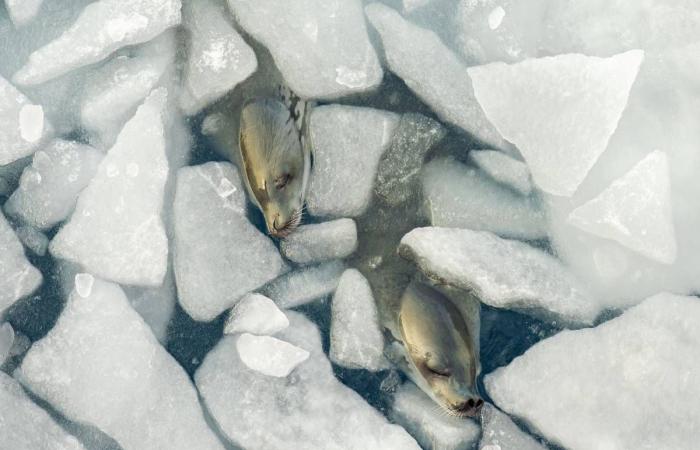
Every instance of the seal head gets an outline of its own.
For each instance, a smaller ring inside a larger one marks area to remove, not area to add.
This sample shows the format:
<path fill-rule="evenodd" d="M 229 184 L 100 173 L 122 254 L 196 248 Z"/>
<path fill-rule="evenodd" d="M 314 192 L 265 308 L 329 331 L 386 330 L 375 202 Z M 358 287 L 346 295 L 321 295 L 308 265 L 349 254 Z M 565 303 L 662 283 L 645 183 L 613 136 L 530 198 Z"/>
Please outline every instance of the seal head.
<path fill-rule="evenodd" d="M 484 402 L 476 393 L 476 379 L 479 370 L 478 355 L 478 347 L 473 338 L 473 331 L 468 330 L 468 322 L 453 300 L 437 290 L 425 284 L 414 281 L 406 289 L 401 300 L 399 319 L 400 332 L 406 353 L 407 365 L 404 369 L 409 377 L 451 415 L 461 417 L 475 417 Z"/>
<path fill-rule="evenodd" d="M 267 98 L 247 102 L 241 113 L 239 135 L 239 148 L 246 186 L 253 202 L 263 213 L 269 234 L 281 238 L 285 237 L 295 229 L 301 222 L 305 194 L 310 168 L 309 155 L 302 144 L 300 134 L 290 110 L 281 101 Z"/>

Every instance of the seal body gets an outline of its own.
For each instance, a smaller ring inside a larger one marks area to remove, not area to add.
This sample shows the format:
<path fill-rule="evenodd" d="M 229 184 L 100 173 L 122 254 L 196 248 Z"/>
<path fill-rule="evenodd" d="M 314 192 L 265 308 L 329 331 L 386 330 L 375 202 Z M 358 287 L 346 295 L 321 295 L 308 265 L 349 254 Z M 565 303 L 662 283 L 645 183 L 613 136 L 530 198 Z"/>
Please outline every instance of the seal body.
<path fill-rule="evenodd" d="M 273 236 L 283 238 L 293 231 L 301 222 L 306 189 L 308 184 L 311 164 L 309 146 L 304 144 L 296 117 L 288 105 L 277 99 L 263 98 L 247 102 L 241 111 L 239 133 L 240 166 L 251 201 L 263 212 L 268 232 Z"/>

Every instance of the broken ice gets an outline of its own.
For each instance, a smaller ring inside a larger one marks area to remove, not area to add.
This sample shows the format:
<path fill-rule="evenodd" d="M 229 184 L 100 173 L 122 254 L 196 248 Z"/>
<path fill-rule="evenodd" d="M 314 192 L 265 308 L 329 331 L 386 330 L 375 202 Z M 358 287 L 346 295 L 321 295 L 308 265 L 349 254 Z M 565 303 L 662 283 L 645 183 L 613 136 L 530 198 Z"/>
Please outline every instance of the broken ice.
<path fill-rule="evenodd" d="M 236 346 L 240 359 L 249 369 L 254 370 L 268 376 L 279 377 L 286 377 L 293 369 L 306 360 L 309 356 L 309 352 L 301 348 L 276 338 L 269 336 L 257 336 L 247 333 L 243 333 L 236 339 Z"/>
<path fill-rule="evenodd" d="M 17 300 L 33 292 L 42 282 L 42 275 L 26 258 L 22 245 L 1 211 L 0 213 L 0 249 L 3 249 L 0 253 L 0 315 Z"/>
<path fill-rule="evenodd" d="M 495 150 L 479 150 L 468 153 L 471 161 L 495 180 L 508 186 L 523 195 L 528 196 L 532 191 L 532 186 L 529 169 L 525 163 L 503 153 Z"/>
<path fill-rule="evenodd" d="M 259 335 L 272 335 L 283 330 L 289 326 L 289 321 L 284 312 L 280 310 L 272 300 L 260 294 L 252 293 L 242 298 L 232 309 L 229 314 L 229 317 L 224 327 L 224 334 L 248 333 Z"/>
<path fill-rule="evenodd" d="M 281 276 L 262 287 L 259 292 L 275 301 L 277 305 L 283 308 L 293 308 L 334 293 L 345 267 L 341 261 L 333 260 L 314 266 L 310 266 L 292 271 Z"/>
<path fill-rule="evenodd" d="M 357 231 L 355 223 L 352 219 L 345 218 L 316 224 L 303 225 L 282 241 L 280 247 L 282 254 L 288 259 L 300 264 L 308 264 L 333 259 L 342 259 L 353 253 L 357 246 Z"/>

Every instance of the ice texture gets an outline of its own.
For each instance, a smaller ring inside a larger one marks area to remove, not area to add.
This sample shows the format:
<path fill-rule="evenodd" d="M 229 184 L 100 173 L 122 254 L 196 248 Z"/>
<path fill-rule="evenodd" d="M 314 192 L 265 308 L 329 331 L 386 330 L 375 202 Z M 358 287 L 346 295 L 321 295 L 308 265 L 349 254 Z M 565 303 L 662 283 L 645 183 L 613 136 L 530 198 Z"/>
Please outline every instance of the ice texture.
<path fill-rule="evenodd" d="M 85 270 L 99 276 L 116 282 L 134 285 L 157 286 L 161 284 L 167 267 L 168 241 L 161 216 L 165 185 L 169 170 L 166 155 L 165 107 L 168 95 L 163 87 L 152 92 L 120 133 L 116 143 L 101 161 L 95 176 L 79 196 L 76 208 L 69 222 L 61 228 L 50 244 L 50 250 L 53 255 L 82 265 Z"/>
<path fill-rule="evenodd" d="M 416 228 L 403 237 L 399 249 L 400 255 L 414 262 L 425 275 L 437 282 L 473 292 L 482 302 L 498 308 L 518 309 L 534 314 L 542 314 L 578 324 L 590 324 L 601 310 L 600 305 L 590 298 L 586 290 L 555 257 L 519 241 L 502 239 L 489 232 L 434 227 Z"/>
<path fill-rule="evenodd" d="M 304 0 L 293 2 L 285 0 L 227 0 L 230 8 L 241 27 L 267 48 L 291 90 L 303 98 L 335 98 L 372 89 L 380 84 L 383 74 L 378 58 L 368 38 L 361 0 L 345 0 L 341 2 L 330 2 L 323 0 Z"/>
<path fill-rule="evenodd" d="M 0 258 L 0 315 L 16 301 L 30 294 L 37 289 L 43 279 L 41 273 L 27 260 L 21 243 L 3 214 L 0 212 Z"/>
<path fill-rule="evenodd" d="M 434 32 L 417 26 L 403 19 L 398 12 L 382 4 L 372 3 L 365 8 L 368 19 L 380 35 L 387 61 L 390 70 L 403 79 L 407 86 L 436 112 L 445 121 L 460 127 L 488 145 L 497 148 L 506 148 L 507 144 L 486 117 L 475 97 L 471 79 L 466 67 L 452 51 L 448 49 Z"/>
<path fill-rule="evenodd" d="M 126 297 L 118 285 L 95 279 L 90 293 L 85 297 L 73 291 L 55 326 L 44 338 L 34 344 L 25 357 L 18 372 L 19 380 L 38 396 L 45 400 L 70 420 L 94 425 L 116 440 L 123 449 L 224 449 L 206 424 L 195 389 L 185 372 L 165 349 L 160 346 L 147 325 L 130 306 Z"/>
<path fill-rule="evenodd" d="M 0 75 L 0 135 L 0 166 L 6 165 L 31 154 L 37 149 L 44 139 L 53 133 L 52 127 L 45 118 L 42 107 L 33 103 L 7 80 Z"/>
<path fill-rule="evenodd" d="M 177 38 L 174 31 L 166 31 L 155 39 L 134 49 L 130 52 L 117 55 L 108 62 L 91 73 L 87 79 L 80 100 L 80 117 L 83 125 L 92 135 L 95 141 L 105 148 L 111 147 L 125 123 L 131 118 L 138 107 L 153 89 L 164 83 L 170 74 L 170 67 L 174 61 L 177 49 Z"/>
<path fill-rule="evenodd" d="M 572 211 L 568 219 L 569 223 L 583 230 L 604 238 L 611 239 L 650 258 L 665 264 L 671 264 L 676 260 L 677 249 L 673 221 L 669 169 L 666 153 L 659 151 L 654 151 L 648 155 L 623 176 L 616 180 L 596 197 Z"/>
<path fill-rule="evenodd" d="M 484 231 L 490 231 L 504 237 L 527 239 L 538 239 L 546 236 L 547 222 L 540 200 L 534 196 L 524 196 L 498 183 L 477 169 L 460 163 L 450 158 L 440 158 L 432 161 L 425 166 L 422 173 L 424 208 L 430 222 L 434 226 L 465 228 Z"/>
<path fill-rule="evenodd" d="M 9 322 L 5 322 L 0 325 L 0 366 L 2 366 L 5 361 L 10 354 L 13 344 L 15 337 L 14 330 Z"/>
<path fill-rule="evenodd" d="M 278 276 L 286 269 L 283 261 L 272 241 L 249 222 L 246 216 L 246 198 L 241 179 L 235 167 L 228 163 L 211 163 L 183 168 L 178 171 L 174 210 L 174 264 L 179 300 L 186 312 L 196 320 L 209 321 L 231 307 L 244 295 Z"/>
<path fill-rule="evenodd" d="M 247 333 L 243 333 L 237 338 L 236 346 L 241 362 L 247 367 L 264 375 L 276 377 L 285 377 L 300 364 L 307 360 L 309 356 L 309 352 L 292 344 L 270 336 L 257 336 Z"/>
<path fill-rule="evenodd" d="M 41 7 L 43 0 L 5 0 L 5 4 L 13 24 L 18 28 L 23 26 L 32 20 L 36 15 Z"/>
<path fill-rule="evenodd" d="M 24 391 L 18 382 L 6 374 L 0 371 L 0 421 L 0 436 L 2 436 L 2 448 L 16 450 L 83 450 L 84 448 L 76 438 L 65 431 L 50 417 L 48 413 L 34 403 Z"/>
<path fill-rule="evenodd" d="M 14 82 L 23 85 L 33 85 L 43 83 L 78 68 L 99 62 L 120 48 L 148 41 L 157 36 L 168 28 L 179 24 L 181 20 L 180 10 L 181 6 L 180 0 L 100 0 L 86 6 L 73 25 L 57 38 L 32 53 L 27 62 L 13 77 Z"/>
<path fill-rule="evenodd" d="M 348 368 L 376 371 L 388 368 L 387 362 L 383 355 L 384 347 L 384 338 L 377 309 L 370 285 L 363 275 L 357 269 L 348 269 L 343 274 L 340 279 L 332 301 L 329 358 L 335 363 Z"/>
<path fill-rule="evenodd" d="M 478 425 L 474 421 L 462 418 L 452 417 L 440 411 L 434 401 L 429 397 L 414 384 L 406 381 L 397 391 L 394 395 L 392 408 L 389 414 L 392 420 L 406 429 L 424 448 L 437 450 L 438 449 L 465 450 L 473 448 L 478 438 L 480 430 Z"/>
<path fill-rule="evenodd" d="M 525 163 L 514 158 L 499 151 L 491 150 L 479 150 L 469 152 L 470 160 L 478 167 L 492 178 L 497 181 L 513 189 L 519 193 L 526 196 L 532 192 L 532 183 L 530 177 L 530 171 Z"/>
<path fill-rule="evenodd" d="M 700 361 L 697 357 L 697 349 L 700 344 L 700 303 L 697 297 L 685 297 L 668 294 L 657 294 L 619 316 L 595 328 L 562 332 L 537 344 L 509 364 L 486 376 L 485 384 L 491 397 L 499 407 L 510 413 L 521 417 L 550 440 L 572 450 L 598 448 L 626 448 L 649 449 L 659 448 L 692 449 L 697 446 L 697 425 L 700 421 L 700 411 L 697 407 L 700 396 L 700 387 L 694 374 L 700 373 Z"/>
<path fill-rule="evenodd" d="M 380 158 L 388 146 L 399 121 L 399 116 L 395 113 L 368 108 L 339 105 L 328 105 L 315 108 L 311 113 L 310 124 L 310 136 L 314 153 L 314 161 L 306 200 L 309 212 L 316 216 L 341 217 L 355 217 L 361 215 L 369 205 Z"/>
<path fill-rule="evenodd" d="M 59 140 L 52 142 L 34 154 L 32 164 L 25 169 L 20 180 L 20 186 L 7 201 L 4 207 L 8 215 L 15 217 L 27 224 L 41 230 L 45 230 L 68 218 L 75 207 L 76 201 L 80 193 L 89 183 L 97 171 L 98 166 L 104 155 L 90 146 L 71 141 Z"/>
<path fill-rule="evenodd" d="M 316 263 L 332 259 L 342 259 L 353 253 L 357 246 L 357 230 L 354 220 L 345 218 L 316 224 L 302 225 L 282 241 L 280 247 L 282 253 L 287 259 L 300 264 Z"/>
<path fill-rule="evenodd" d="M 504 138 L 516 145 L 530 168 L 534 182 L 544 191 L 558 196 L 572 196 L 605 149 L 627 104 L 629 93 L 644 58 L 644 51 L 633 50 L 607 58 L 571 54 L 527 60 L 515 64 L 495 63 L 471 68 L 467 71 L 473 82 L 475 95 L 486 114 Z"/>
<path fill-rule="evenodd" d="M 374 191 L 379 198 L 388 205 L 397 206 L 409 200 L 418 191 L 420 169 L 426 156 L 433 146 L 446 135 L 446 131 L 442 125 L 434 120 L 416 113 L 403 114 L 393 136 L 389 148 L 384 152 L 380 161 Z"/>
<path fill-rule="evenodd" d="M 288 327 L 290 322 L 284 312 L 280 310 L 272 300 L 261 294 L 255 293 L 251 293 L 242 298 L 231 310 L 224 328 L 224 334 L 248 333 L 259 335 L 272 335 Z"/>
<path fill-rule="evenodd" d="M 184 83 L 186 89 L 179 100 L 182 108 L 187 114 L 194 114 L 212 102 L 218 99 L 231 90 L 238 84 L 250 76 L 257 69 L 257 59 L 254 52 L 232 26 L 223 0 L 199 0 L 192 2 L 185 2 L 183 6 L 183 24 L 189 35 L 188 55 Z"/>
<path fill-rule="evenodd" d="M 506 414 L 489 404 L 485 404 L 481 411 L 482 436 L 478 448 L 481 450 L 545 450 L 545 447 L 519 428 Z"/>
<path fill-rule="evenodd" d="M 333 293 L 345 268 L 344 264 L 338 260 L 333 260 L 314 266 L 309 266 L 298 269 L 283 275 L 262 287 L 259 292 L 273 300 L 280 308 L 291 308 L 305 304 Z"/>
<path fill-rule="evenodd" d="M 403 429 L 390 423 L 358 395 L 335 378 L 331 366 L 323 352 L 318 328 L 299 313 L 288 312 L 291 326 L 278 334 L 279 338 L 310 352 L 310 357 L 296 368 L 286 377 L 267 376 L 248 368 L 241 360 L 236 349 L 237 336 L 225 336 L 207 356 L 195 375 L 196 385 L 209 410 L 222 431 L 234 444 L 247 449 L 364 449 L 368 448 L 397 449 L 418 449 L 417 445 Z"/>
<path fill-rule="evenodd" d="M 30 226 L 20 226 L 15 231 L 17 236 L 27 249 L 28 249 L 33 253 L 39 256 L 45 256 L 49 243 L 48 237 L 40 231 Z"/>

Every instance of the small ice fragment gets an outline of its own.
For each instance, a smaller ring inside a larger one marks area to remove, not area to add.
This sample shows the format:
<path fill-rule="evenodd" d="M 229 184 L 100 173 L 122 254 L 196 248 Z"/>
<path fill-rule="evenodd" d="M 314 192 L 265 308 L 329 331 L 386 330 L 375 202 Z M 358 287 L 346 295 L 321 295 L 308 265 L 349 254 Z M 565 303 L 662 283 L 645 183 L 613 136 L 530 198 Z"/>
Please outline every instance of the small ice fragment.
<path fill-rule="evenodd" d="M 282 241 L 280 247 L 282 254 L 290 260 L 300 264 L 306 264 L 334 259 L 342 259 L 353 253 L 357 246 L 357 236 L 356 223 L 351 219 L 344 218 L 317 224 L 302 225 L 293 233 Z"/>
<path fill-rule="evenodd" d="M 44 127 L 44 115 L 42 105 L 37 105 L 27 104 L 22 107 L 19 114 L 19 120 L 20 134 L 23 139 L 28 142 L 31 143 L 37 142 L 42 136 Z"/>
<path fill-rule="evenodd" d="M 42 278 L 41 272 L 31 265 L 26 258 L 23 246 L 0 210 L 0 315 L 16 301 L 32 292 L 41 284 Z"/>
<path fill-rule="evenodd" d="M 228 178 L 222 177 L 218 186 L 216 190 L 220 197 L 224 198 L 228 197 L 234 193 L 235 193 L 237 189 L 231 182 Z"/>
<path fill-rule="evenodd" d="M 224 330 L 224 334 L 251 333 L 257 335 L 272 335 L 288 327 L 290 322 L 284 312 L 280 310 L 272 300 L 260 294 L 252 293 L 242 298 L 229 313 L 229 317 L 225 325 Z"/>
<path fill-rule="evenodd" d="M 290 272 L 279 277 L 262 287 L 259 291 L 273 300 L 282 308 L 290 308 L 302 305 L 330 294 L 334 292 L 338 284 L 340 277 L 345 269 L 345 265 L 340 260 L 333 260 L 314 266 L 309 266 Z"/>
<path fill-rule="evenodd" d="M 5 0 L 5 5 L 12 21 L 16 28 L 22 27 L 32 21 L 38 12 L 44 0 Z"/>
<path fill-rule="evenodd" d="M 45 256 L 47 248 L 49 244 L 49 239 L 45 234 L 33 227 L 25 225 L 20 227 L 16 230 L 16 234 L 25 246 L 34 253 L 39 256 Z"/>
<path fill-rule="evenodd" d="M 488 17 L 488 22 L 490 30 L 495 30 L 501 25 L 502 21 L 505 16 L 505 11 L 500 5 L 492 10 Z"/>
<path fill-rule="evenodd" d="M 479 150 L 469 152 L 469 156 L 472 162 L 489 175 L 493 179 L 508 186 L 523 195 L 528 196 L 532 191 L 532 185 L 530 177 L 530 172 L 527 166 L 524 162 L 517 160 L 502 152 L 493 150 Z"/>
<path fill-rule="evenodd" d="M 242 362 L 251 369 L 269 376 L 280 377 L 286 377 L 296 367 L 310 357 L 310 352 L 289 343 L 273 337 L 267 336 L 257 336 L 247 333 L 243 333 L 238 339 L 236 343 L 236 347 Z"/>
<path fill-rule="evenodd" d="M 86 273 L 80 273 L 75 276 L 75 288 L 77 292 L 81 297 L 86 298 L 90 296 L 92 289 L 94 281 L 94 277 L 90 274 Z"/>

